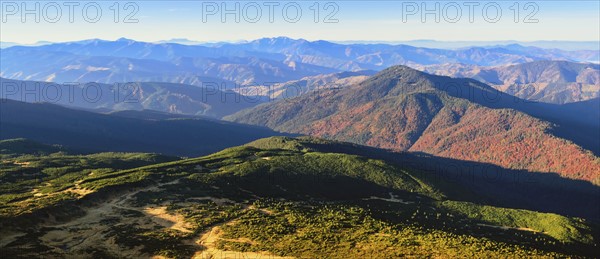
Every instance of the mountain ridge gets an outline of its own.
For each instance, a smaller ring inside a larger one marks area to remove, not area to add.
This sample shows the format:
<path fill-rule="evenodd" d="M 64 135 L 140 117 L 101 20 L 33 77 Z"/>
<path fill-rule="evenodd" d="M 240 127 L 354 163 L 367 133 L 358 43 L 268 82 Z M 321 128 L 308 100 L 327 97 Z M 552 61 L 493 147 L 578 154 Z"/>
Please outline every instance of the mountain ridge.
<path fill-rule="evenodd" d="M 510 65 L 495 67 L 483 67 L 461 64 L 447 64 L 417 67 L 420 70 L 435 74 L 456 77 L 463 77 L 472 78 L 491 85 L 501 91 L 527 100 L 560 104 L 581 101 L 598 98 L 600 79 L 600 65 L 589 63 L 577 63 L 565 61 L 542 60 L 528 63 Z"/>
<path fill-rule="evenodd" d="M 151 115 L 147 116 L 138 113 L 145 113 L 130 111 L 128 115 L 111 115 L 71 109 L 49 103 L 27 103 L 0 98 L 0 139 L 25 138 L 45 143 L 62 145 L 69 148 L 90 152 L 105 151 L 136 152 L 152 152 L 183 156 L 205 155 L 227 147 L 243 144 L 249 141 L 264 137 L 287 134 L 274 132 L 265 128 L 196 117 L 191 118 L 171 117 L 162 118 Z M 190 140 L 197 144 L 190 145 Z"/>
<path fill-rule="evenodd" d="M 244 96 L 227 89 L 215 82 L 209 82 L 200 86 L 172 83 L 150 82 L 135 82 L 107 84 L 89 82 L 78 84 L 67 83 L 63 84 L 48 82 L 12 80 L 0 77 L 0 83 L 3 88 L 0 98 L 31 102 L 44 102 L 82 109 L 95 110 L 100 109 L 113 111 L 136 110 L 142 110 L 146 109 L 177 114 L 206 116 L 216 118 L 220 118 L 246 108 L 268 101 L 268 99 L 260 96 Z"/>
<path fill-rule="evenodd" d="M 419 151 L 441 156 L 473 161 L 488 162 L 510 168 L 547 172 L 557 172 L 566 177 L 573 177 L 599 183 L 600 177 L 596 172 L 600 171 L 600 160 L 589 151 L 584 150 L 568 140 L 561 139 L 549 133 L 553 131 L 553 124 L 536 118 L 547 116 L 543 113 L 559 108 L 548 104 L 529 103 L 501 93 L 489 86 L 471 79 L 456 79 L 431 75 L 403 66 L 397 66 L 385 70 L 361 83 L 334 92 L 324 91 L 317 95 L 302 96 L 288 100 L 263 105 L 226 117 L 227 120 L 270 127 L 277 130 L 329 138 L 383 148 L 402 150 Z M 560 122 L 561 116 L 553 119 L 553 122 Z M 564 150 L 556 154 L 556 146 Z M 571 133 L 562 131 L 565 136 Z"/>
<path fill-rule="evenodd" d="M 600 54 L 593 51 L 566 51 L 528 47 L 513 47 L 509 46 L 495 47 L 473 47 L 453 50 L 415 47 L 407 45 L 372 44 L 341 44 L 325 41 L 311 41 L 286 38 L 264 38 L 248 42 L 216 44 L 207 46 L 197 45 L 184 45 L 173 43 L 154 43 L 125 40 L 118 41 L 94 40 L 75 42 L 60 43 L 38 46 L 15 46 L 7 48 L 1 50 L 4 57 L 16 52 L 31 51 L 37 51 L 41 53 L 59 52 L 91 57 L 109 56 L 114 58 L 145 59 L 165 62 L 184 57 L 195 59 L 213 59 L 223 57 L 254 57 L 286 64 L 293 62 L 315 66 L 326 69 L 353 71 L 360 70 L 377 70 L 394 65 L 427 65 L 449 63 L 461 63 L 484 66 L 501 65 L 521 63 L 539 60 L 559 60 L 584 61 L 600 60 Z M 17 60 L 5 60 L 4 62 L 18 64 Z"/>

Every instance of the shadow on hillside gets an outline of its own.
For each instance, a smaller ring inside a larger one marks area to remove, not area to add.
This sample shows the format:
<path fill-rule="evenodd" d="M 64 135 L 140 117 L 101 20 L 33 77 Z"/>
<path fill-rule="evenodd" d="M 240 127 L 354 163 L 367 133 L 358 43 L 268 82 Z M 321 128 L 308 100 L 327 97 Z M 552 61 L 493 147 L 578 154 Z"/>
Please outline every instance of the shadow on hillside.
<path fill-rule="evenodd" d="M 467 201 L 502 207 L 518 208 L 536 211 L 556 213 L 567 216 L 575 216 L 600 221 L 600 187 L 587 181 L 564 178 L 553 172 L 533 172 L 522 170 L 507 169 L 493 164 L 438 157 L 423 153 L 403 152 L 394 152 L 365 146 L 341 144 L 337 145 L 323 145 L 311 143 L 312 146 L 322 152 L 334 152 L 358 155 L 385 160 L 405 168 L 413 169 L 412 174 L 440 189 L 450 199 L 460 201 Z"/>
<path fill-rule="evenodd" d="M 4 99 L 0 99 L 0 139 L 24 138 L 46 144 L 57 144 L 67 147 L 72 150 L 88 153 L 109 151 L 114 152 L 148 152 L 179 156 L 204 156 L 231 147 L 241 145 L 262 138 L 278 135 L 293 135 L 273 131 L 263 127 L 239 124 L 200 117 L 187 118 L 179 115 L 162 114 L 152 111 L 134 111 L 120 112 L 113 114 L 103 114 L 80 110 L 71 109 L 48 103 L 27 103 Z"/>
<path fill-rule="evenodd" d="M 522 170 L 507 169 L 492 164 L 437 157 L 425 154 L 402 154 L 394 161 L 409 165 L 410 168 L 420 169 L 418 173 L 423 177 L 443 188 L 449 188 L 453 185 L 459 185 L 472 193 L 459 192 L 453 193 L 451 189 L 444 192 L 451 194 L 453 199 L 458 200 L 470 201 L 474 199 L 487 204 L 504 207 L 519 208 L 537 211 L 550 212 L 565 215 L 582 217 L 596 220 L 600 220 L 600 187 L 584 180 L 570 179 L 562 177 L 556 173 L 550 172 L 533 172 Z"/>

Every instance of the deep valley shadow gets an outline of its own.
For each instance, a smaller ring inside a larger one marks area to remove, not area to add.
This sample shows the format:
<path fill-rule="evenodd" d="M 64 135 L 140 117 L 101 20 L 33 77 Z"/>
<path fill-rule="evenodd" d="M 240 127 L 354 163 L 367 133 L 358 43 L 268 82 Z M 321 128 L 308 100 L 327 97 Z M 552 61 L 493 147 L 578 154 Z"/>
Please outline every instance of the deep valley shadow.
<path fill-rule="evenodd" d="M 412 174 L 416 175 L 437 187 L 451 199 L 459 201 L 466 201 L 502 207 L 526 209 L 535 211 L 555 213 L 567 216 L 581 217 L 600 222 L 600 187 L 583 180 L 569 179 L 552 172 L 533 172 L 522 170 L 507 169 L 493 164 L 438 157 L 423 153 L 405 152 L 396 152 L 353 144 L 331 144 L 323 145 L 311 143 L 305 145 L 312 146 L 322 152 L 333 152 L 351 154 L 381 159 L 403 167 L 413 169 Z"/>

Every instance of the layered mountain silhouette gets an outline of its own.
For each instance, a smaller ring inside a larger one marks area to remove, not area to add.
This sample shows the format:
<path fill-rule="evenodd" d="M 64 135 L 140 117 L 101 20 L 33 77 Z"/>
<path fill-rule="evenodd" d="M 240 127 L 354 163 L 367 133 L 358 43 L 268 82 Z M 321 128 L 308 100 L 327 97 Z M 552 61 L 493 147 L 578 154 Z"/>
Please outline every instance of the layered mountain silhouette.
<path fill-rule="evenodd" d="M 154 81 L 200 85 L 204 82 L 233 82 L 244 85 L 260 83 L 281 83 L 292 80 L 298 80 L 304 77 L 343 71 L 380 70 L 393 65 L 405 65 L 416 66 L 455 63 L 482 66 L 493 66 L 523 63 L 542 60 L 599 61 L 600 57 L 597 51 L 567 51 L 552 49 L 545 49 L 515 45 L 488 47 L 473 47 L 454 50 L 423 48 L 404 45 L 374 44 L 339 44 L 326 41 L 312 41 L 280 37 L 276 38 L 265 38 L 243 43 L 228 43 L 204 45 L 185 45 L 173 43 L 152 43 L 123 39 L 108 41 L 96 39 L 75 42 L 57 43 L 38 46 L 14 46 L 0 50 L 1 76 L 10 79 L 61 82 L 92 82 L 106 83 L 140 81 Z"/>
<path fill-rule="evenodd" d="M 351 71 L 305 77 L 298 80 L 294 80 L 286 82 L 269 85 L 264 85 L 240 87 L 232 89 L 240 94 L 250 96 L 264 96 L 271 100 L 292 98 L 294 97 L 316 91 L 326 89 L 336 89 L 341 88 L 358 83 L 375 74 L 377 71 L 367 70 L 353 72 Z"/>
<path fill-rule="evenodd" d="M 27 103 L 4 99 L 0 99 L 0 139 L 25 138 L 43 143 L 58 144 L 76 150 L 85 152 L 106 151 L 133 152 L 152 152 L 173 155 L 186 156 L 205 155 L 228 147 L 242 144 L 260 138 L 282 134 L 260 127 L 250 126 L 204 118 L 175 116 L 158 112 L 134 111 L 112 114 L 103 114 L 86 111 L 70 109 L 56 105 L 44 103 Z"/>
<path fill-rule="evenodd" d="M 284 101 L 261 105 L 227 117 L 230 121 L 266 126 L 277 130 L 342 140 L 382 148 L 420 152 L 457 159 L 484 162 L 499 165 L 506 168 L 519 169 L 541 172 L 555 172 L 565 177 L 587 180 L 599 184 L 600 160 L 591 152 L 584 149 L 579 145 L 586 146 L 593 150 L 598 148 L 596 142 L 592 142 L 598 131 L 597 119 L 576 114 L 573 107 L 530 102 L 502 93 L 487 85 L 471 79 L 458 79 L 431 75 L 403 66 L 393 66 L 358 84 L 335 91 L 326 90 Z"/>
<path fill-rule="evenodd" d="M 44 102 L 91 110 L 115 111 L 138 110 L 151 110 L 173 114 L 198 115 L 219 118 L 256 105 L 268 101 L 267 97 L 242 95 L 230 90 L 225 89 L 217 83 L 207 83 L 202 86 L 197 86 L 171 83 L 149 82 L 141 82 L 106 84 L 95 83 L 69 84 L 62 84 L 34 81 L 23 81 L 0 78 L 1 91 L 0 98 L 31 102 Z"/>
<path fill-rule="evenodd" d="M 317 41 L 309 41 L 301 39 L 295 40 L 284 37 L 265 38 L 242 44 L 226 44 L 219 46 L 224 49 L 241 48 L 250 51 L 273 53 L 283 53 L 288 60 L 346 70 L 355 70 L 370 69 L 379 70 L 394 65 L 436 64 L 447 63 L 461 63 L 488 66 L 528 62 L 536 60 L 560 60 L 591 61 L 600 60 L 599 52 L 595 51 L 565 51 L 554 49 L 545 49 L 533 47 L 525 47 L 517 44 L 489 47 L 472 47 L 452 50 L 416 47 L 405 45 L 373 44 L 339 44 L 321 40 Z"/>
<path fill-rule="evenodd" d="M 560 104 L 587 100 L 599 97 L 600 87 L 600 65 L 596 64 L 562 61 L 542 60 L 528 63 L 495 67 L 482 67 L 473 65 L 457 64 L 448 64 L 428 66 L 419 68 L 430 73 L 455 77 L 469 77 L 488 84 L 499 90 L 524 99 Z"/>
<path fill-rule="evenodd" d="M 237 84 L 249 84 L 271 82 L 283 82 L 300 78 L 311 75 L 336 72 L 334 69 L 293 62 L 284 62 L 256 57 L 249 57 L 227 56 L 212 58 L 181 56 L 167 61 L 144 58 L 137 58 L 117 56 L 96 56 L 76 54 L 69 52 L 55 52 L 42 50 L 32 47 L 14 47 L 1 50 L 0 62 L 3 64 L 0 76 L 10 79 L 47 81 L 52 82 L 93 82 L 104 83 L 148 81 L 157 82 L 183 83 L 201 86 L 205 83 L 227 84 L 230 88 Z"/>

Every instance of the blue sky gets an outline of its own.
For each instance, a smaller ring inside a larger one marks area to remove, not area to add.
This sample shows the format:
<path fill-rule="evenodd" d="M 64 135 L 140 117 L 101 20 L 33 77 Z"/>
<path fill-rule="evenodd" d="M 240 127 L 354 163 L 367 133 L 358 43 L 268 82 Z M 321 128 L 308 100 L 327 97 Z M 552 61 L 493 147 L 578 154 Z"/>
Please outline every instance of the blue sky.
<path fill-rule="evenodd" d="M 269 6 L 265 2 L 233 1 L 134 1 L 135 5 L 125 9 L 126 0 L 119 2 L 119 22 L 115 22 L 115 1 L 94 1 L 98 5 L 88 6 L 88 17 L 83 17 L 83 7 L 88 1 L 74 7 L 73 23 L 69 22 L 69 8 L 62 2 L 58 2 L 62 15 L 57 19 L 56 6 L 46 6 L 47 2 L 23 1 L 2 1 L 2 20 L 0 24 L 0 40 L 7 42 L 30 43 L 38 41 L 69 41 L 93 38 L 112 39 L 123 37 L 146 41 L 155 41 L 176 38 L 186 38 L 198 41 L 229 41 L 254 39 L 264 37 L 284 36 L 314 40 L 321 39 L 339 41 L 349 40 L 398 41 L 429 39 L 448 41 L 481 41 L 514 40 L 524 41 L 547 40 L 598 41 L 600 37 L 600 1 L 533 1 L 534 5 L 524 6 L 531 1 L 480 1 L 473 7 L 473 22 L 469 21 L 469 7 L 464 2 L 424 1 L 318 1 L 319 19 L 315 23 L 315 1 L 296 1 L 288 6 L 286 17 L 282 7 L 288 2 L 278 2 L 278 6 L 273 6 L 273 22 L 269 22 Z M 235 22 L 234 15 L 225 15 L 225 22 L 221 21 L 222 7 L 235 10 L 236 2 L 240 7 L 235 13 L 240 14 L 240 23 Z M 33 14 L 25 15 L 26 22 L 22 21 L 22 3 L 29 9 L 35 9 L 35 3 L 40 3 L 40 8 L 35 11 L 40 19 L 38 24 Z M 422 22 L 422 7 L 435 10 L 441 21 L 436 22 L 433 14 L 425 15 L 426 20 Z M 134 9 L 138 11 L 130 18 L 138 22 L 128 23 L 122 22 Z M 93 24 L 96 6 L 100 8 L 102 15 Z M 326 16 L 335 11 L 335 15 L 331 16 L 328 23 L 323 22 Z M 295 20 L 296 8 L 301 9 L 302 15 Z M 518 2 L 519 18 L 515 21 L 516 2 Z M 530 23 L 523 22 L 529 14 L 535 14 L 529 18 Z M 257 6 L 261 11 L 263 16 L 256 16 Z M 487 14 L 485 18 L 483 7 L 487 4 Z M 496 16 L 496 8 L 502 12 L 501 16 Z M 215 6 L 220 10 L 209 9 Z M 462 15 L 456 16 L 459 9 Z M 436 2 L 440 6 L 436 11 Z"/>

